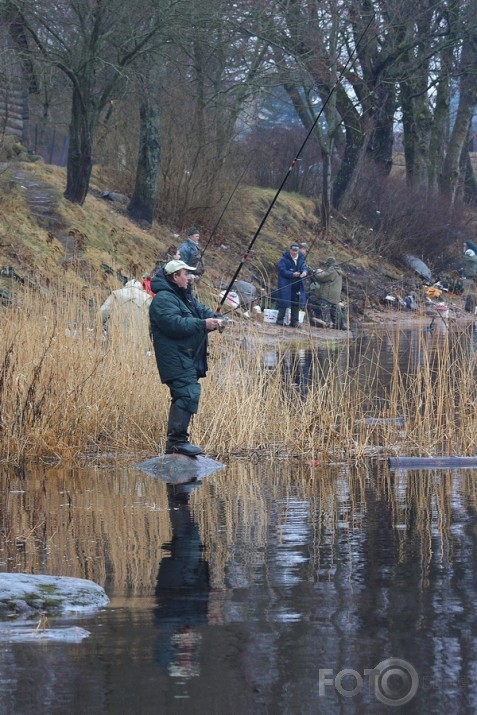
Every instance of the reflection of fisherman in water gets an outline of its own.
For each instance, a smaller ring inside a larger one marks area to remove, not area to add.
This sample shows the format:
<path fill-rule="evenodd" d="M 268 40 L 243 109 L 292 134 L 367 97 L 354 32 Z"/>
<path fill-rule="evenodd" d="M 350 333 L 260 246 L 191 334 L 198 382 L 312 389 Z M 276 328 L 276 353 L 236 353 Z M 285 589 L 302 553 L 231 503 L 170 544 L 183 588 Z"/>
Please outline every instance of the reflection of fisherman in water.
<path fill-rule="evenodd" d="M 302 399 L 305 400 L 310 386 L 314 380 L 313 372 L 314 368 L 314 353 L 311 351 L 306 351 L 301 349 L 296 351 L 288 351 L 284 356 L 282 367 L 286 385 L 291 388 L 297 391 Z"/>
<path fill-rule="evenodd" d="M 197 523 L 193 520 L 189 508 L 189 495 L 201 482 L 167 486 L 172 530 L 172 541 L 163 548 L 170 553 L 162 558 L 159 570 L 156 588 L 157 606 L 155 610 L 155 616 L 160 632 L 160 638 L 157 650 L 157 661 L 168 670 L 170 676 L 186 679 L 199 675 L 199 648 L 201 637 L 198 627 L 207 624 L 208 599 L 210 590 L 209 571 L 208 563 L 203 558 L 203 549 Z"/>

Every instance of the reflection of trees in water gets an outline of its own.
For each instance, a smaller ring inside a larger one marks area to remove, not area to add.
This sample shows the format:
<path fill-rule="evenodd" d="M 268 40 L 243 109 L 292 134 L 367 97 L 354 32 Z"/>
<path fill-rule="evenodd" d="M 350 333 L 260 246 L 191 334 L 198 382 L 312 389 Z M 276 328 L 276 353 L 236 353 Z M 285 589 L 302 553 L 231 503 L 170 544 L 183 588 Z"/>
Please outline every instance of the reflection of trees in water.
<path fill-rule="evenodd" d="M 279 369 L 283 379 L 283 387 L 291 397 L 295 393 L 299 394 L 301 398 L 306 399 L 312 386 L 323 385 L 330 379 L 339 382 L 343 379 L 343 372 L 347 364 L 347 344 L 332 344 L 319 348 L 286 350 L 271 348 L 264 350 L 262 357 L 262 366 L 271 371 Z"/>
<path fill-rule="evenodd" d="M 288 462 L 259 465 L 236 463 L 229 466 L 226 472 L 204 482 L 200 491 L 192 493 L 191 507 L 198 522 L 210 570 L 212 587 L 223 587 L 231 568 L 236 569 L 244 583 L 252 582 L 256 568 L 265 566 L 271 537 L 278 545 L 277 535 L 287 522 L 291 503 L 304 505 L 297 528 L 306 523 L 309 530 L 306 542 L 309 555 L 304 566 L 307 578 L 320 580 L 320 570 L 325 577 L 336 562 L 335 548 L 343 536 L 373 530 L 376 526 L 372 516 L 379 512 L 391 528 L 398 558 L 417 558 L 425 588 L 430 561 L 437 554 L 441 562 L 452 562 L 452 523 L 465 520 L 469 509 L 477 509 L 477 489 L 470 469 L 459 473 L 444 470 L 417 472 L 400 471 L 390 472 L 386 462 L 375 461 L 361 466 L 328 466 L 292 465 Z M 375 536 L 379 542 L 379 528 Z"/>
<path fill-rule="evenodd" d="M 388 657 L 405 658 L 422 674 L 431 677 L 435 686 L 431 695 L 427 689 L 406 712 L 422 712 L 423 702 L 438 702 L 447 686 L 444 677 L 462 677 L 473 683 L 470 670 L 477 654 L 477 644 L 472 635 L 477 625 L 473 606 L 476 596 L 476 475 L 445 472 L 391 473 L 383 461 L 364 468 L 335 467 L 324 469 L 280 464 L 252 470 L 246 465 L 234 465 L 192 497 L 192 508 L 199 521 L 210 565 L 211 587 L 224 589 L 223 620 L 249 623 L 255 650 L 244 647 L 243 657 L 251 682 L 259 684 L 262 702 L 293 711 L 293 700 L 299 697 L 304 710 L 318 697 L 317 668 L 353 668 L 362 674 Z M 325 712 L 340 712 L 335 692 L 321 701 Z M 262 668 L 261 652 L 265 646 L 269 657 L 267 675 Z M 355 711 L 381 712 L 377 700 L 373 708 Z M 459 697 L 466 703 L 468 692 Z M 243 599 L 231 597 L 243 592 Z"/>
<path fill-rule="evenodd" d="M 475 471 L 391 472 L 384 461 L 362 465 L 310 465 L 279 460 L 266 464 L 235 463 L 205 481 L 184 500 L 153 479 L 129 473 L 89 472 L 33 475 L 26 481 L 3 478 L 2 513 L 10 545 L 19 534 L 27 534 L 31 525 L 42 524 L 41 547 L 27 539 L 23 552 L 7 548 L 33 570 L 60 570 L 66 555 L 70 560 L 71 575 L 84 576 L 91 556 L 96 573 L 112 573 L 112 586 L 132 591 L 138 579 L 137 592 L 156 593 L 156 602 L 147 625 L 150 641 L 128 633 L 128 657 L 142 665 L 145 649 L 152 644 L 147 656 L 165 667 L 160 674 L 187 684 L 193 706 L 204 692 L 203 683 L 214 683 L 214 702 L 222 704 L 242 695 L 248 707 L 237 705 L 235 712 L 295 712 L 298 701 L 303 712 L 342 712 L 343 703 L 331 689 L 324 698 L 318 692 L 318 668 L 352 668 L 361 673 L 389 657 L 405 658 L 432 682 L 406 709 L 406 713 L 442 712 L 443 698 L 448 712 L 474 712 L 476 704 L 471 673 L 477 656 L 475 602 L 477 595 L 476 573 L 477 475 Z M 382 706 L 367 694 L 367 682 L 362 696 L 349 702 L 349 712 L 382 713 Z M 168 687 L 153 674 L 146 683 L 160 699 Z M 105 679 L 111 687 L 111 672 Z M 118 683 L 122 671 L 114 673 Z"/>
<path fill-rule="evenodd" d="M 292 465 L 287 461 L 257 465 L 239 462 L 229 466 L 226 473 L 215 475 L 213 480 L 205 480 L 200 491 L 194 492 L 191 497 L 191 507 L 199 524 L 209 566 L 212 588 L 226 587 L 226 579 L 233 573 L 238 585 L 253 583 L 257 570 L 264 568 L 269 555 L 270 539 L 276 544 L 282 543 L 282 529 L 289 530 L 290 506 L 292 502 L 295 515 L 292 520 L 301 528 L 302 523 L 307 523 L 306 547 L 309 554 L 304 563 L 308 578 L 315 579 L 321 567 L 322 545 L 326 552 L 326 570 L 334 561 L 333 548 L 335 537 L 351 517 L 354 525 L 361 523 L 365 513 L 360 511 L 364 504 L 362 496 L 363 484 L 359 476 L 350 484 L 347 467 L 327 467 L 326 471 L 303 464 Z M 354 510 L 350 517 L 349 510 L 354 505 Z M 288 535 L 293 541 L 293 531 Z"/>
<path fill-rule="evenodd" d="M 126 469 L 114 471 L 108 468 L 101 470 L 29 470 L 24 479 L 15 478 L 5 472 L 1 475 L 0 506 L 1 520 L 0 547 L 4 549 L 1 568 L 10 570 L 89 578 L 106 587 L 109 593 L 153 593 L 161 544 L 170 538 L 170 525 L 165 484 L 144 475 Z"/>

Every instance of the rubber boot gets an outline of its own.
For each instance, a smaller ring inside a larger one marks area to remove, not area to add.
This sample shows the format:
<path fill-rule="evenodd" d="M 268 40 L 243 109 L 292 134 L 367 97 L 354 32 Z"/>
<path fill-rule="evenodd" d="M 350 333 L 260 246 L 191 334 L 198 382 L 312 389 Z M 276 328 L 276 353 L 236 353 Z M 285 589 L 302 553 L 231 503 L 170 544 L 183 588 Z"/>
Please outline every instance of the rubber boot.
<path fill-rule="evenodd" d="M 199 447 L 194 445 L 189 442 L 189 438 L 188 429 L 191 417 L 191 413 L 179 407 L 176 403 L 172 403 L 169 411 L 167 440 L 165 454 L 177 453 L 192 457 L 203 454 L 203 450 Z"/>

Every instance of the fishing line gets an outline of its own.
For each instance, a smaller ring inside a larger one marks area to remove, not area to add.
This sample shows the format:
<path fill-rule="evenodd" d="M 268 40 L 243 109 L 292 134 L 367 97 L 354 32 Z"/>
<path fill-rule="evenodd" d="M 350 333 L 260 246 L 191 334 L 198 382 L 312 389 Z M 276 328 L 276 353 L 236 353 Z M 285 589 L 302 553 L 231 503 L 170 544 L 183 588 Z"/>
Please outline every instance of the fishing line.
<path fill-rule="evenodd" d="M 273 293 L 276 292 L 272 289 L 267 290 L 263 289 L 259 297 L 262 299 L 272 300 Z M 201 283 L 207 288 L 212 291 L 216 291 L 218 287 L 208 281 L 201 275 Z M 225 312 L 221 312 L 221 315 L 226 316 L 236 311 L 237 309 L 242 307 L 241 302 L 240 305 L 234 306 Z M 308 273 L 307 278 L 316 278 L 317 282 L 319 282 L 319 273 L 313 270 Z M 349 264 L 353 261 L 349 260 L 347 261 L 343 261 L 339 263 L 335 263 L 332 267 L 336 268 L 340 266 Z M 297 284 L 306 279 L 299 278 L 288 284 L 291 286 Z M 239 300 L 241 300 L 240 295 L 240 291 L 229 291 L 237 293 Z"/>
<path fill-rule="evenodd" d="M 237 278 L 251 251 L 255 242 L 260 234 L 262 229 L 278 198 L 290 174 L 295 167 L 305 146 L 314 130 L 336 88 L 341 82 L 345 73 L 370 26 L 375 17 L 375 13 L 373 13 L 354 48 L 324 102 L 295 157 L 291 163 L 266 212 L 256 231 L 233 276 L 221 299 L 220 303 L 217 308 L 216 312 L 220 313 L 222 307 Z"/>
<path fill-rule="evenodd" d="M 251 156 L 248 162 L 240 176 L 221 213 L 204 247 L 200 253 L 199 262 L 201 261 L 216 232 L 227 209 L 234 195 L 242 181 L 242 180 L 252 161 L 252 157 Z"/>

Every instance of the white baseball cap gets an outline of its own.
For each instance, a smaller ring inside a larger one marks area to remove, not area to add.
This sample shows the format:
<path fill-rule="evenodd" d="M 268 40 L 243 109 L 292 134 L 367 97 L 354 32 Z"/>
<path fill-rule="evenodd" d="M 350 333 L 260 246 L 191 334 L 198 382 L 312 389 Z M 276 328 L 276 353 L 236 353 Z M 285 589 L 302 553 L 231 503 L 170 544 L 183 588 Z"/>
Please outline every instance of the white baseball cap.
<path fill-rule="evenodd" d="M 176 272 L 180 271 L 182 269 L 186 269 L 189 271 L 196 271 L 197 269 L 196 267 L 192 267 L 186 264 L 184 261 L 175 259 L 170 261 L 165 265 L 163 270 L 166 275 L 171 275 Z"/>

